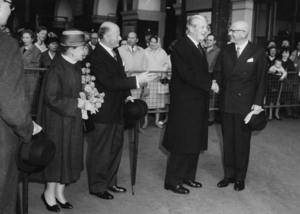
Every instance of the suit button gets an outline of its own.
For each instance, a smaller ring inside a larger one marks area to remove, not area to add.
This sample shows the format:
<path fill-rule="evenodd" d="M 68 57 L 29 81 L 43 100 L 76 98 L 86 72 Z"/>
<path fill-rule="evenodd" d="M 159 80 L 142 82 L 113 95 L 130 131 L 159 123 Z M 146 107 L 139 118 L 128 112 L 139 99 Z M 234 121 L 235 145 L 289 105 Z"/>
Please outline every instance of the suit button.
<path fill-rule="evenodd" d="M 241 93 L 237 94 L 240 96 L 241 96 Z"/>
<path fill-rule="evenodd" d="M 244 72 L 245 75 L 248 73 Z"/>

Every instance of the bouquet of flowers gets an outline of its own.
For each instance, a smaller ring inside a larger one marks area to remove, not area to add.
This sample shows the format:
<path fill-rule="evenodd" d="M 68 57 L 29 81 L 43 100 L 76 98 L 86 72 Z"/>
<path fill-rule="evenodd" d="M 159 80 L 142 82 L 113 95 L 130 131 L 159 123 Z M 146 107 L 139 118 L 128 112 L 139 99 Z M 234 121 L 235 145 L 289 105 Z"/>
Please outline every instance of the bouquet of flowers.
<path fill-rule="evenodd" d="M 104 98 L 105 94 L 103 93 L 99 93 L 97 89 L 96 87 L 95 89 L 95 83 L 92 81 L 95 81 L 97 77 L 90 75 L 90 63 L 86 63 L 86 68 L 82 68 L 82 84 L 83 92 L 80 92 L 80 97 L 86 102 L 84 103 L 88 102 L 94 107 L 91 111 L 91 109 L 83 109 L 82 112 L 82 118 L 84 119 L 88 119 L 87 110 L 90 110 L 92 114 L 95 114 L 101 106 L 104 101 Z"/>

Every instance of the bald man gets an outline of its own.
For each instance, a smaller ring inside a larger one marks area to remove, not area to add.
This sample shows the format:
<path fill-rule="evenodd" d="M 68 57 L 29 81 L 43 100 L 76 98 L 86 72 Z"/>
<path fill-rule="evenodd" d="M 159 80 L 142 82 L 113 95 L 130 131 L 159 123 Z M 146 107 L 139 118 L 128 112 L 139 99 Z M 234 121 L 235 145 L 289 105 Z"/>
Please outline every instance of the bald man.
<path fill-rule="evenodd" d="M 105 92 L 104 102 L 98 113 L 92 115 L 95 125 L 95 129 L 92 133 L 92 140 L 89 144 L 87 158 L 88 165 L 87 169 L 88 175 L 90 193 L 102 199 L 106 199 L 110 200 L 114 198 L 107 190 L 117 193 L 125 193 L 126 189 L 117 185 L 117 174 L 121 159 L 123 144 L 123 134 L 124 126 L 122 114 L 125 101 L 134 102 L 129 89 L 135 89 L 146 83 L 155 79 L 157 75 L 146 72 L 132 77 L 127 77 L 124 71 L 123 62 L 117 48 L 121 39 L 119 26 L 111 22 L 104 22 L 100 27 L 99 31 L 100 41 L 90 55 L 87 61 L 91 63 L 91 74 L 96 77 L 95 85 L 99 92 Z"/>
<path fill-rule="evenodd" d="M 226 187 L 230 183 L 234 183 L 234 190 L 239 191 L 244 190 L 249 159 L 250 149 L 251 131 L 245 128 L 245 124 L 244 120 L 247 114 L 253 109 L 255 115 L 261 112 L 266 89 L 267 79 L 266 64 L 265 49 L 254 44 L 248 41 L 249 27 L 247 23 L 243 21 L 239 21 L 232 24 L 229 30 L 229 34 L 232 43 L 223 47 L 219 55 L 214 71 L 214 77 L 219 85 L 221 93 L 220 98 L 221 122 L 223 139 L 224 173 L 224 178 L 218 183 L 218 187 Z"/>

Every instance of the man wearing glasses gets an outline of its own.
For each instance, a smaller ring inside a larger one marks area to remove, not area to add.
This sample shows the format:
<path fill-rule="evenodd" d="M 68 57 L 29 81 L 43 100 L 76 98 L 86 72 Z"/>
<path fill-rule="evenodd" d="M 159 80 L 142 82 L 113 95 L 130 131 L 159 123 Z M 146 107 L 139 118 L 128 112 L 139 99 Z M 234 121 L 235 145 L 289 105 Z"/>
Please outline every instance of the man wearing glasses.
<path fill-rule="evenodd" d="M 230 183 L 234 183 L 234 190 L 239 191 L 245 189 L 245 182 L 249 159 L 251 134 L 251 131 L 245 127 L 245 117 L 251 110 L 256 114 L 261 112 L 266 89 L 267 79 L 265 49 L 254 44 L 248 41 L 249 27 L 247 23 L 243 21 L 239 21 L 232 24 L 229 30 L 229 34 L 232 44 L 224 46 L 219 55 L 214 70 L 214 77 L 220 87 L 220 98 L 221 122 L 223 139 L 224 173 L 224 178 L 218 183 L 218 187 L 226 187 Z"/>
<path fill-rule="evenodd" d="M 29 105 L 25 99 L 22 62 L 18 42 L 0 30 L 0 110 L 1 108 L 0 115 L 0 214 L 16 213 L 15 212 L 17 198 L 18 176 L 18 171 L 15 159 L 15 155 L 19 142 L 20 141 L 29 142 L 33 133 L 37 125 L 32 123 L 31 117 L 29 113 Z M 4 26 L 6 23 L 9 16 L 14 8 L 14 6 L 11 1 L 5 0 L 0 0 L 0 26 Z"/>

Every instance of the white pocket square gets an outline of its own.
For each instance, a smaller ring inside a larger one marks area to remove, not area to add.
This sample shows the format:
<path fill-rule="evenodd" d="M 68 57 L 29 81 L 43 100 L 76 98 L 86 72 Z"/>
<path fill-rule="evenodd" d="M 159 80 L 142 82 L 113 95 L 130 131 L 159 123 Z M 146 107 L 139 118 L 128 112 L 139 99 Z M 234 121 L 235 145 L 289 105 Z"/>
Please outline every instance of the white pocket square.
<path fill-rule="evenodd" d="M 253 58 L 251 58 L 246 61 L 248 62 L 253 62 L 254 61 Z"/>

